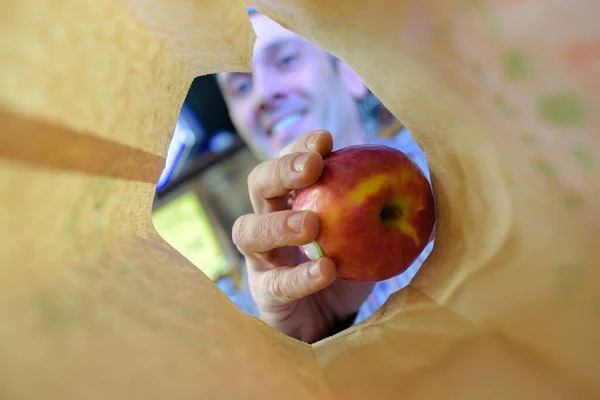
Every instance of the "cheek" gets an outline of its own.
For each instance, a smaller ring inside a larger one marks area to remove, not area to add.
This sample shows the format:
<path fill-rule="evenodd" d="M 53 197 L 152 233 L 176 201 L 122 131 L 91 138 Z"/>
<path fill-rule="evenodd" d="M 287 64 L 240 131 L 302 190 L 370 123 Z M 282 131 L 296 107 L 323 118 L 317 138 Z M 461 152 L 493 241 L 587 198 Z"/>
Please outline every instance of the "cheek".
<path fill-rule="evenodd" d="M 339 123 L 340 119 L 344 119 L 344 115 L 340 107 L 340 99 L 336 96 L 334 91 L 330 91 L 323 94 L 317 101 L 315 108 L 316 116 L 323 122 L 321 123 L 335 135 L 339 129 Z"/>
<path fill-rule="evenodd" d="M 322 78 L 313 82 L 312 96 L 313 104 L 313 111 L 318 118 L 324 123 L 331 124 L 336 122 L 340 117 L 339 111 L 343 108 L 340 104 L 343 100 L 339 93 L 339 89 L 332 80 L 336 78 L 331 76 L 331 79 L 322 79 L 327 77 L 320 77 Z"/>
<path fill-rule="evenodd" d="M 235 108 L 230 108 L 230 118 L 237 131 L 246 142 L 250 142 L 266 155 L 268 156 L 272 156 L 273 150 L 269 139 L 263 131 L 254 114 L 251 107 L 243 107 L 238 104 Z"/>
<path fill-rule="evenodd" d="M 327 84 L 322 77 L 317 73 L 318 69 L 303 68 L 289 73 L 289 75 L 285 78 L 291 83 L 290 88 L 290 92 L 294 92 L 299 94 L 314 101 L 322 96 L 326 91 Z"/>
<path fill-rule="evenodd" d="M 231 119 L 237 130 L 244 133 L 249 133 L 255 129 L 256 122 L 254 120 L 253 114 L 249 105 L 242 102 L 238 102 L 238 103 L 229 107 Z"/>

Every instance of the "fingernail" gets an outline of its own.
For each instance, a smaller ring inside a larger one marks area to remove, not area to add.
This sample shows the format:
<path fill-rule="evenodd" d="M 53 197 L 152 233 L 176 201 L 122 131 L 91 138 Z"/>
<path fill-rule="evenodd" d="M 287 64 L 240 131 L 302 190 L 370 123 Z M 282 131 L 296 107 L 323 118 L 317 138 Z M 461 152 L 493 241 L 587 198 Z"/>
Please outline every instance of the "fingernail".
<path fill-rule="evenodd" d="M 307 143 L 307 147 L 309 151 L 314 151 L 317 141 L 321 134 L 321 132 L 320 132 L 313 135 L 308 139 Z"/>
<path fill-rule="evenodd" d="M 303 221 L 305 216 L 305 212 L 300 212 L 292 215 L 288 218 L 287 222 L 289 229 L 293 231 L 294 232 L 299 233 L 302 231 Z"/>
<path fill-rule="evenodd" d="M 320 266 L 318 262 L 315 262 L 309 269 L 309 273 L 312 277 L 317 278 L 319 278 L 321 275 Z"/>
<path fill-rule="evenodd" d="M 293 167 L 295 171 L 300 172 L 303 170 L 307 160 L 311 153 L 307 153 L 303 155 L 298 157 L 294 160 Z"/>

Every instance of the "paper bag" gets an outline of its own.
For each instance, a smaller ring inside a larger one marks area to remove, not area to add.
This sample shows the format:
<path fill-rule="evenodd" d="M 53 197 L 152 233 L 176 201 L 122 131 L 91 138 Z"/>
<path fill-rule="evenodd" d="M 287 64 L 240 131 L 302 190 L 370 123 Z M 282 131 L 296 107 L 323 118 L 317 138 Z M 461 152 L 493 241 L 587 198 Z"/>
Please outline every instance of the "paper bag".
<path fill-rule="evenodd" d="M 0 261 L 0 399 L 187 399 L 369 399 L 567 399 L 600 398 L 600 173 L 600 96 L 600 11 L 594 1 L 485 0 L 421 1 L 254 0 L 250 5 L 346 61 L 410 131 L 429 157 L 438 217 L 435 249 L 410 286 L 397 293 L 373 316 L 357 326 L 311 346 L 289 338 L 240 311 L 206 277 L 160 238 L 151 224 L 151 202 L 181 103 L 194 76 L 226 70 L 249 71 L 254 37 L 242 0 L 103 0 L 3 0 L 0 16 Z"/>

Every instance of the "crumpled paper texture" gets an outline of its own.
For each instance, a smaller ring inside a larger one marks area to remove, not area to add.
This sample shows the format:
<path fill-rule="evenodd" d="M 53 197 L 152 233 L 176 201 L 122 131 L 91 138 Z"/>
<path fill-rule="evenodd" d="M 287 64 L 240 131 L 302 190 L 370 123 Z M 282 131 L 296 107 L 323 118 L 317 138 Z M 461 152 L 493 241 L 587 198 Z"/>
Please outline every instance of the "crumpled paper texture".
<path fill-rule="evenodd" d="M 253 0 L 249 4 L 347 62 L 385 104 L 411 131 L 428 156 L 437 203 L 438 221 L 435 249 L 410 286 L 395 294 L 371 319 L 311 346 L 283 336 L 235 307 L 212 282 L 158 237 L 150 221 L 151 200 L 179 109 L 193 76 L 225 70 L 249 70 L 254 38 L 243 1 L 172 0 L 87 2 L 82 0 L 5 0 L 0 18 L 0 240 L 0 397 L 8 399 L 63 398 L 243 398 L 330 399 L 399 398 L 423 399 L 538 398 L 549 399 L 598 398 L 600 394 L 600 280 L 598 236 L 600 229 L 600 69 L 600 11 L 593 0 L 495 0 L 417 1 Z"/>

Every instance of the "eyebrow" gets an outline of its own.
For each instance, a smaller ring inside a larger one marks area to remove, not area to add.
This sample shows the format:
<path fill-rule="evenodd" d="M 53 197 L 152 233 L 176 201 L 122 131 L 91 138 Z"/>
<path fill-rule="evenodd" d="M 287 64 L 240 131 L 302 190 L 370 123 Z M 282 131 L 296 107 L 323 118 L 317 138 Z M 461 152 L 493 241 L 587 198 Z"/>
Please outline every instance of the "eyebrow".
<path fill-rule="evenodd" d="M 249 74 L 250 73 L 244 72 L 222 72 L 222 73 L 217 74 L 222 76 L 223 85 L 228 86 L 233 78 L 239 76 L 245 76 Z"/>
<path fill-rule="evenodd" d="M 301 38 L 297 37 L 289 37 L 287 38 L 283 38 L 273 41 L 266 46 L 262 53 L 270 55 L 278 51 L 282 48 L 290 44 L 305 44 L 305 40 Z"/>
<path fill-rule="evenodd" d="M 261 52 L 263 54 L 267 56 L 271 56 L 275 53 L 279 51 L 284 47 L 291 44 L 295 44 L 306 45 L 305 40 L 301 38 L 289 37 L 275 40 L 268 44 Z M 242 75 L 244 76 L 249 73 L 237 72 L 224 72 L 220 74 L 222 74 L 223 78 L 223 82 L 227 85 L 233 77 Z"/>

